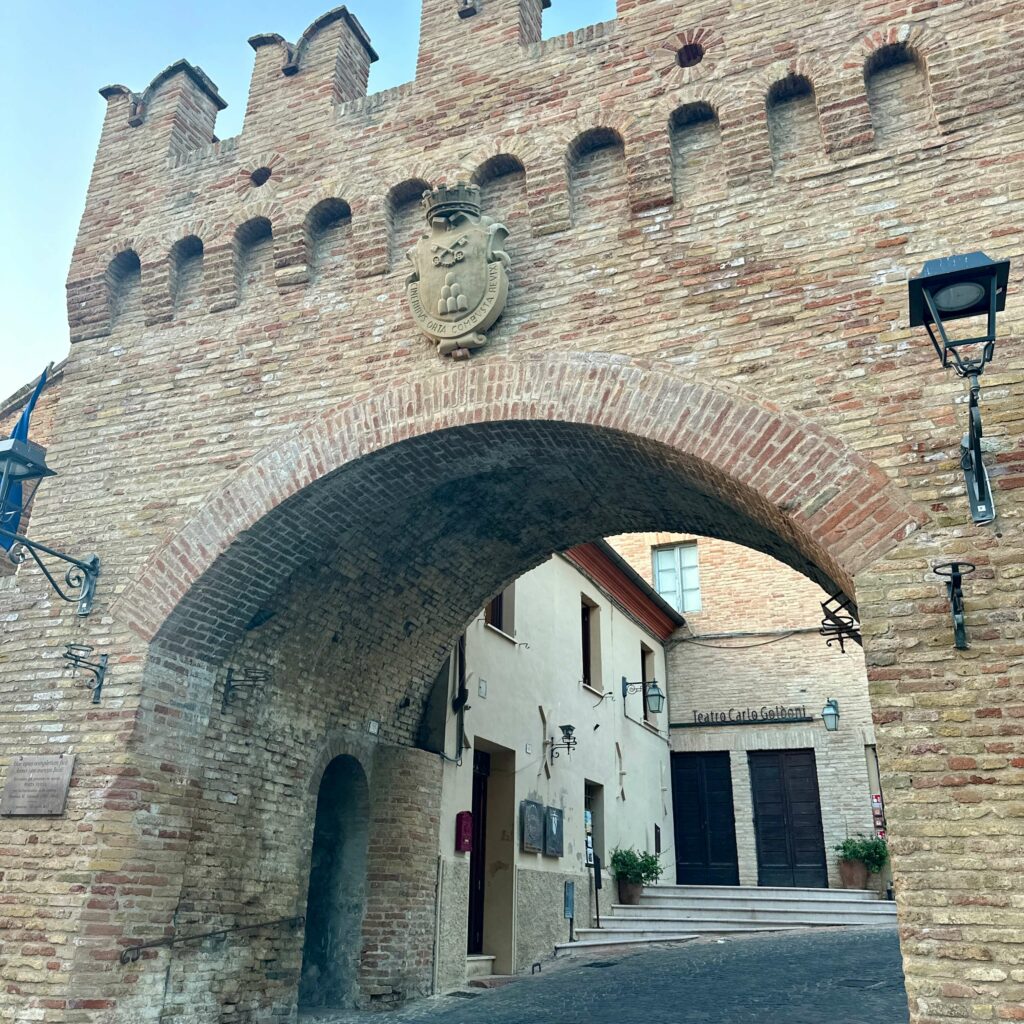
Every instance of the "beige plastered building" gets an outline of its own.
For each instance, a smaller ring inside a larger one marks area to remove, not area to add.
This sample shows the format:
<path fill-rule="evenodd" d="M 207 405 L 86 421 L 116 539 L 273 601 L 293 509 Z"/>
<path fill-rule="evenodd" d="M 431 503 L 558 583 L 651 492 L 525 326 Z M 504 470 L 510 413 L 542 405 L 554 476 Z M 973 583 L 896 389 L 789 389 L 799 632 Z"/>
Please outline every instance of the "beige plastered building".
<path fill-rule="evenodd" d="M 616 898 L 607 864 L 617 846 L 659 850 L 667 870 L 674 861 L 667 708 L 658 715 L 646 714 L 643 696 L 636 690 L 623 699 L 621 681 L 665 680 L 664 639 L 683 622 L 600 541 L 554 556 L 521 577 L 475 618 L 465 632 L 463 670 L 458 645 L 445 676 L 445 762 L 441 803 L 437 977 L 435 990 L 444 991 L 464 982 L 467 972 L 506 974 L 526 969 L 569 938 L 569 921 L 564 917 L 565 883 L 575 883 L 575 925 L 590 926 L 595 908 L 590 847 L 605 866 L 601 903 L 606 910 Z M 474 850 L 458 849 L 460 814 L 472 816 Z M 560 745 L 564 724 L 574 725 L 576 745 L 570 752 Z M 465 680 L 465 702 L 461 715 L 451 710 L 459 704 L 460 676 Z M 553 809 L 563 836 L 551 835 L 548 819 Z M 544 822 L 544 836 L 532 833 L 529 815 Z"/>

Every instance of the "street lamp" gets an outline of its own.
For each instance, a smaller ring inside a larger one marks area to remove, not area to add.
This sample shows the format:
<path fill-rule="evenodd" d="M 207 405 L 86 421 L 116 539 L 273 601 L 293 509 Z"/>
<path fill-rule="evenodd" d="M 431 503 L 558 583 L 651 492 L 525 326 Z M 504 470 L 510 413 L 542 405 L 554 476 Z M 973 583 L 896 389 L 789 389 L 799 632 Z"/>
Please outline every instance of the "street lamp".
<path fill-rule="evenodd" d="M 982 459 L 982 429 L 980 409 L 980 376 L 994 355 L 997 313 L 1005 308 L 1010 261 L 993 261 L 981 251 L 971 253 L 927 261 L 920 274 L 908 282 L 910 326 L 924 326 L 943 367 L 952 367 L 959 376 L 969 378 L 969 434 L 963 439 L 961 459 L 973 521 L 980 524 L 991 522 L 996 516 L 987 474 Z M 950 337 L 947 326 L 952 321 L 985 316 L 985 333 L 956 340 Z"/>
<path fill-rule="evenodd" d="M 839 702 L 834 699 L 828 699 L 821 713 L 821 716 L 823 720 L 827 731 L 834 732 L 838 730 L 840 717 Z"/>
<path fill-rule="evenodd" d="M 624 675 L 622 681 L 622 695 L 624 700 L 630 692 L 644 691 L 646 696 L 646 705 L 652 714 L 660 714 L 664 707 L 665 701 L 665 696 L 656 680 L 633 682 L 629 682 Z"/>
<path fill-rule="evenodd" d="M 562 736 L 562 742 L 556 742 L 555 737 L 549 739 L 551 764 L 559 756 L 558 750 L 563 749 L 570 755 L 573 748 L 574 749 L 578 742 L 574 737 L 575 727 L 569 724 L 559 726 Z"/>
<path fill-rule="evenodd" d="M 69 602 L 77 601 L 79 615 L 84 616 L 91 611 L 100 564 L 96 555 L 79 560 L 15 532 L 23 510 L 23 485 L 36 481 L 37 490 L 41 479 L 56 474 L 45 464 L 45 448 L 33 442 L 13 437 L 0 441 L 0 538 L 8 541 L 0 546 L 8 548 L 11 561 L 19 565 L 30 555 L 43 572 L 51 586 L 62 599 Z M 66 593 L 39 556 L 40 552 L 65 562 L 70 566 L 65 573 L 64 582 L 70 593 Z"/>

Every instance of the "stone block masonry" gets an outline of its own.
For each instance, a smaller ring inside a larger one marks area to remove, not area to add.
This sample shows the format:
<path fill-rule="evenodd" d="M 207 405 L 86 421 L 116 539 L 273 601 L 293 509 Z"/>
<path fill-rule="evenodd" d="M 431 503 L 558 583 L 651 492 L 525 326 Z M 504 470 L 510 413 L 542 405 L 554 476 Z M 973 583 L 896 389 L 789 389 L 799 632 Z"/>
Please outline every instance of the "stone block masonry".
<path fill-rule="evenodd" d="M 374 804 L 380 827 L 370 872 L 388 907 L 366 903 L 361 1001 L 397 999 L 430 984 L 434 770 L 416 743 L 425 696 L 453 639 L 493 593 L 552 552 L 604 534 L 680 529 L 747 544 L 856 599 L 862 615 L 872 706 L 886 781 L 912 1021 L 1024 1018 L 1019 878 L 1024 744 L 1021 493 L 1024 481 L 1020 154 L 1024 137 L 1017 4 L 785 3 L 771 0 L 740 6 L 621 0 L 616 20 L 538 42 L 543 3 L 487 0 L 468 18 L 446 0 L 427 0 L 416 81 L 376 96 L 362 96 L 371 50 L 352 11 L 319 18 L 299 42 L 259 36 L 243 134 L 214 140 L 220 97 L 208 76 L 182 61 L 142 90 L 106 88 L 107 113 L 67 283 L 72 345 L 48 442 L 57 476 L 40 491 L 29 526 L 54 547 L 100 553 L 103 569 L 95 612 L 81 620 L 55 601 L 32 566 L 0 581 L 0 774 L 16 753 L 74 752 L 77 763 L 64 818 L 0 821 L 0 1019 L 6 1024 L 117 1024 L 293 1021 L 303 936 L 273 933 L 212 948 L 160 950 L 127 967 L 118 958 L 126 944 L 219 924 L 250 924 L 301 908 L 307 884 L 311 802 L 329 745 L 370 741 L 392 788 Z M 463 176 L 481 184 L 485 213 L 509 224 L 510 299 L 486 346 L 463 364 L 440 360 L 405 306 L 403 253 L 421 228 L 416 202 L 425 187 Z M 999 519 L 987 529 L 970 524 L 958 461 L 964 391 L 905 324 L 906 274 L 926 258 L 979 248 L 1013 260 L 1010 298 L 982 401 Z M 954 652 L 945 594 L 928 567 L 959 556 L 979 563 L 965 593 L 972 649 Z M 99 708 L 61 670 L 58 653 L 73 639 L 110 654 L 110 671 Z M 268 682 L 222 712 L 227 670 L 266 670 Z"/>

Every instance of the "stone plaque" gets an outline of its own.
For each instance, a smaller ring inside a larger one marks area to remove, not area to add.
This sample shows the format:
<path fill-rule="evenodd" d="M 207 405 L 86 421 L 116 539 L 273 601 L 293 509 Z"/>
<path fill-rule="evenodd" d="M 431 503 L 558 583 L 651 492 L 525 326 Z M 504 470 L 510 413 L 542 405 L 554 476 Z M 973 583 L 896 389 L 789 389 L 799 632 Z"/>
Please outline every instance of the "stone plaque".
<path fill-rule="evenodd" d="M 544 848 L 544 806 L 534 801 L 524 800 L 521 804 L 521 844 L 523 852 L 542 853 Z"/>
<path fill-rule="evenodd" d="M 562 857 L 564 852 L 564 814 L 562 809 L 551 807 L 545 807 L 544 852 L 546 856 Z"/>
<path fill-rule="evenodd" d="M 8 767 L 3 793 L 0 799 L 0 815 L 12 816 L 19 815 L 31 816 L 60 815 L 64 812 L 67 794 L 75 760 L 74 755 L 16 755 Z"/>

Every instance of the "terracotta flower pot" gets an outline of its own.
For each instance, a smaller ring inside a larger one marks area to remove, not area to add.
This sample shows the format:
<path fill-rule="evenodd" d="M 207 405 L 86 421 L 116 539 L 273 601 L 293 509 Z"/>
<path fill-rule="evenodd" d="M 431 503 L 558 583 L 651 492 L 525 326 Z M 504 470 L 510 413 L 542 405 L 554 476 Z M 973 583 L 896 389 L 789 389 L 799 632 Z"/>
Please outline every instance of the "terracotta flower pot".
<path fill-rule="evenodd" d="M 639 905 L 643 887 L 642 883 L 629 882 L 621 878 L 617 880 L 618 884 L 619 900 L 620 904 L 634 906 Z"/>
<path fill-rule="evenodd" d="M 867 866 L 861 861 L 855 861 L 840 859 L 839 864 L 840 875 L 844 889 L 858 889 L 862 890 L 867 888 L 868 873 Z"/>

